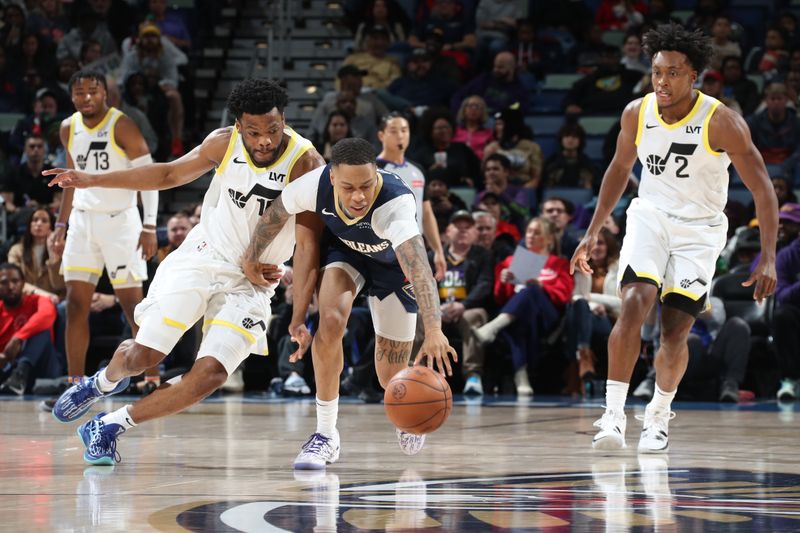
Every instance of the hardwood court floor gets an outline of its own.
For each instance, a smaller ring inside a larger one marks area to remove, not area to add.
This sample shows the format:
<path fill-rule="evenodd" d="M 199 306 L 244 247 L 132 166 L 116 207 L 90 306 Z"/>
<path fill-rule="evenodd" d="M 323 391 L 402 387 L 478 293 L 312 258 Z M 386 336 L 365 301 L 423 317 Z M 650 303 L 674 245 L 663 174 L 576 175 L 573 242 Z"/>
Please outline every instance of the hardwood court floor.
<path fill-rule="evenodd" d="M 741 406 L 678 403 L 670 434 L 671 452 L 664 456 L 637 456 L 635 449 L 641 425 L 633 416 L 643 405 L 628 410 L 628 449 L 618 453 L 595 453 L 591 449 L 592 422 L 601 414 L 600 402 L 576 403 L 562 399 L 516 403 L 514 399 L 473 404 L 459 401 L 446 425 L 430 437 L 420 456 L 404 457 L 380 405 L 342 403 L 339 420 L 343 448 L 340 461 L 318 476 L 294 476 L 290 465 L 299 448 L 315 426 L 313 401 L 256 400 L 229 397 L 197 406 L 187 413 L 148 423 L 129 431 L 119 442 L 122 462 L 114 467 L 85 466 L 75 424 L 62 425 L 38 409 L 36 400 L 0 400 L 0 531 L 242 531 L 255 532 L 448 531 L 800 531 L 800 406 L 779 409 L 774 402 Z"/>

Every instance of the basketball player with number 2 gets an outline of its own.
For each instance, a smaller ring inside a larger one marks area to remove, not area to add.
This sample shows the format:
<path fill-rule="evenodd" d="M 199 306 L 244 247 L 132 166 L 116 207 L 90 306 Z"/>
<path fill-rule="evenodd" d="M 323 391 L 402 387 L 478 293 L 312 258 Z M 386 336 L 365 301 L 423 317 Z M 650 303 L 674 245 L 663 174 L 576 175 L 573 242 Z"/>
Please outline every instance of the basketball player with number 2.
<path fill-rule="evenodd" d="M 609 338 L 609 363 L 605 413 L 594 424 L 599 430 L 593 440 L 593 449 L 610 450 L 625 448 L 626 417 L 624 409 L 630 378 L 640 350 L 640 327 L 658 296 L 661 301 L 661 345 L 655 359 L 656 389 L 652 401 L 647 405 L 638 450 L 642 454 L 668 451 L 668 422 L 675 416 L 670 406 L 688 362 L 687 337 L 697 315 L 705 307 L 717 257 L 726 242 L 728 220 L 723 212 L 727 200 L 728 164 L 732 163 L 753 196 L 761 231 L 762 256 L 745 286 L 754 286 L 754 299 L 761 302 L 775 291 L 776 279 L 777 201 L 761 156 L 753 144 L 745 121 L 718 101 L 692 88 L 700 72 L 704 71 L 712 52 L 709 39 L 699 32 L 690 32 L 673 23 L 647 32 L 644 38 L 644 47 L 652 62 L 652 93 L 629 103 L 623 111 L 615 155 L 605 174 L 593 219 L 571 262 L 571 271 L 592 272 L 589 260 L 602 225 L 620 199 L 637 156 L 643 165 L 639 194 L 627 210 L 627 230 L 620 256 L 622 310 Z"/>

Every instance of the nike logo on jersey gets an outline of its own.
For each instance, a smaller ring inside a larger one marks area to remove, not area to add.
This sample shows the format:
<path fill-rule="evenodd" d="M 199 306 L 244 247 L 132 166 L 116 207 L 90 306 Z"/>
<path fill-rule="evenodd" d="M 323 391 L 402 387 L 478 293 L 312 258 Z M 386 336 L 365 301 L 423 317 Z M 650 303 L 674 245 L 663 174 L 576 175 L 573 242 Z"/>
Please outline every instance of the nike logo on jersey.
<path fill-rule="evenodd" d="M 325 208 L 322 209 L 322 214 L 330 216 L 336 216 L 335 214 L 329 211 Z"/>
<path fill-rule="evenodd" d="M 246 161 L 239 160 L 238 156 L 233 158 L 233 162 L 239 164 L 246 164 Z"/>
<path fill-rule="evenodd" d="M 647 129 L 651 129 L 656 127 L 658 126 L 657 124 L 655 125 L 645 124 L 645 128 Z"/>

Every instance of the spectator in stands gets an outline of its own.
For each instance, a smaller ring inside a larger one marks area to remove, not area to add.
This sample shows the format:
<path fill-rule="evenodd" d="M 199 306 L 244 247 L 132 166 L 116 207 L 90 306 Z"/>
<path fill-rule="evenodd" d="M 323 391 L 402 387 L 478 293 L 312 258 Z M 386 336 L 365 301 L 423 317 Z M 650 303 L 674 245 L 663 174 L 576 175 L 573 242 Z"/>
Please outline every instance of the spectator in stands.
<path fill-rule="evenodd" d="M 163 36 L 167 38 L 176 46 L 184 51 L 188 51 L 192 46 L 192 39 L 183 16 L 180 12 L 174 9 L 167 10 L 167 0 L 149 0 L 148 5 L 149 9 L 148 18 L 159 27 Z"/>
<path fill-rule="evenodd" d="M 421 12 L 418 17 L 412 33 L 409 37 L 409 44 L 415 48 L 425 47 L 425 43 L 430 35 L 438 30 L 441 34 L 443 53 L 452 57 L 458 62 L 460 68 L 465 71 L 468 69 L 477 43 L 475 32 L 475 12 L 463 3 L 452 0 L 433 0 L 429 3 L 423 2 L 420 7 Z"/>
<path fill-rule="evenodd" d="M 627 30 L 640 25 L 644 22 L 644 16 L 648 10 L 647 6 L 644 2 L 637 0 L 602 0 L 596 12 L 595 21 L 604 31 L 611 30 Z"/>
<path fill-rule="evenodd" d="M 40 173 L 44 170 L 54 168 L 45 162 L 46 146 L 44 138 L 40 135 L 32 135 L 25 140 L 24 161 L 18 165 L 14 174 L 8 177 L 2 188 L 5 201 L 5 209 L 9 216 L 8 221 L 10 228 L 21 226 L 27 222 L 32 210 L 39 206 L 48 209 L 53 207 L 54 188 L 48 187 L 49 180 Z"/>
<path fill-rule="evenodd" d="M 562 126 L 557 134 L 560 150 L 545 162 L 543 175 L 545 187 L 573 187 L 591 189 L 599 187 L 600 176 L 598 167 L 583 153 L 586 141 L 586 134 L 584 129 L 578 124 L 574 122 L 568 122 Z"/>
<path fill-rule="evenodd" d="M 36 33 L 51 45 L 57 46 L 66 33 L 70 30 L 69 22 L 63 12 L 63 5 L 61 0 L 41 0 L 38 4 L 30 13 L 27 24 L 29 30 Z"/>
<path fill-rule="evenodd" d="M 201 218 L 202 210 L 202 203 L 198 203 L 189 207 L 188 210 L 190 223 L 194 226 L 200 223 Z"/>
<path fill-rule="evenodd" d="M 139 38 L 133 49 L 124 56 L 121 67 L 121 76 L 123 80 L 130 74 L 136 72 L 143 73 L 152 87 L 158 87 L 168 102 L 168 112 L 167 119 L 171 136 L 170 155 L 177 158 L 184 153 L 183 142 L 184 108 L 182 97 L 178 90 L 179 78 L 177 67 L 171 59 L 163 53 L 163 46 L 161 42 L 161 30 L 153 23 L 143 23 L 139 29 Z"/>
<path fill-rule="evenodd" d="M 363 81 L 364 85 L 373 89 L 385 89 L 397 78 L 401 75 L 402 71 L 397 61 L 386 54 L 390 40 L 388 29 L 384 26 L 376 25 L 366 30 L 366 45 L 364 51 L 350 54 L 344 60 L 344 65 L 352 65 L 367 72 Z"/>
<path fill-rule="evenodd" d="M 413 50 L 407 61 L 404 74 L 393 81 L 388 88 L 388 92 L 406 101 L 409 107 L 445 106 L 449 104 L 450 96 L 459 87 L 456 83 L 432 69 L 433 63 L 433 56 L 425 49 L 419 48 Z"/>
<path fill-rule="evenodd" d="M 708 35 L 710 32 L 714 19 L 723 12 L 723 6 L 724 0 L 698 0 L 693 15 L 685 22 L 685 27 L 690 30 L 699 30 Z"/>
<path fill-rule="evenodd" d="M 545 198 L 541 205 L 540 214 L 554 224 L 556 237 L 559 243 L 559 249 L 565 258 L 571 258 L 580 240 L 573 233 L 570 224 L 574 211 L 574 207 L 572 203 L 560 197 L 551 196 Z"/>
<path fill-rule="evenodd" d="M 592 347 L 593 338 L 605 342 L 621 307 L 621 298 L 617 295 L 618 277 L 619 244 L 615 236 L 607 228 L 601 228 L 596 247 L 592 250 L 591 261 L 593 271 L 591 275 L 578 272 L 574 274 L 575 285 L 571 303 L 567 306 L 566 319 L 567 343 L 566 347 L 568 359 L 577 359 L 578 376 L 583 382 L 585 391 L 585 385 L 596 377 L 595 363 L 596 357 Z"/>
<path fill-rule="evenodd" d="M 352 91 L 342 90 L 337 94 L 336 105 L 336 111 L 342 112 L 348 120 L 348 125 L 352 136 L 363 138 L 377 145 L 377 129 L 374 123 L 365 117 L 356 115 L 357 103 L 356 95 Z M 326 125 L 326 133 L 330 123 L 329 119 Z"/>
<path fill-rule="evenodd" d="M 601 49 L 597 68 L 591 73 L 578 80 L 568 92 L 562 104 L 566 113 L 573 115 L 615 115 L 620 113 L 627 104 L 634 96 L 634 90 L 642 79 L 641 72 L 628 69 L 620 63 L 620 50 L 613 46 L 604 45 Z"/>
<path fill-rule="evenodd" d="M 3 17 L 3 24 L 0 28 L 0 47 L 4 48 L 10 55 L 15 56 L 21 52 L 22 42 L 25 33 L 26 25 L 26 17 L 25 12 L 21 6 L 15 3 L 8 3 L 4 6 Z"/>
<path fill-rule="evenodd" d="M 77 26 L 72 28 L 64 37 L 58 45 L 56 55 L 59 60 L 68 57 L 78 60 L 80 56 L 80 51 L 84 42 L 91 39 L 100 43 L 103 55 L 111 54 L 117 51 L 117 43 L 110 32 L 107 26 L 99 21 L 96 13 L 92 9 L 86 8 L 82 10 L 77 19 Z"/>
<path fill-rule="evenodd" d="M 722 73 L 724 80 L 724 94 L 729 97 L 733 97 L 740 105 L 744 116 L 747 117 L 755 111 L 761 100 L 759 92 L 755 83 L 744 76 L 741 58 L 734 56 L 727 56 L 722 61 Z"/>
<path fill-rule="evenodd" d="M 102 57 L 102 49 L 100 43 L 92 39 L 84 41 L 81 47 L 79 59 L 79 63 L 82 68 L 92 64 L 92 63 L 101 59 Z"/>
<path fill-rule="evenodd" d="M 681 23 L 681 20 L 671 15 L 674 8 L 672 0 L 650 0 L 649 5 L 649 10 L 645 18 L 644 25 L 649 25 L 653 27 L 664 24 L 669 24 L 670 22 Z M 640 32 L 643 33 L 640 27 Z"/>
<path fill-rule="evenodd" d="M 561 45 L 555 38 L 539 39 L 536 32 L 536 27 L 532 19 L 518 19 L 515 39 L 510 43 L 509 50 L 515 55 L 517 76 L 529 91 L 535 91 L 538 87 L 538 82 L 543 79 L 547 73 L 560 71 L 564 69 L 566 61 Z"/>
<path fill-rule="evenodd" d="M 787 89 L 783 83 L 770 83 L 765 89 L 766 109 L 747 118 L 747 122 L 755 145 L 759 150 L 764 160 L 767 165 L 775 165 L 784 163 L 787 159 L 800 149 L 800 118 L 787 110 Z"/>
<path fill-rule="evenodd" d="M 464 74 L 457 61 L 453 56 L 444 52 L 443 31 L 438 28 L 434 28 L 429 34 L 426 39 L 424 49 L 428 51 L 433 58 L 433 62 L 432 69 L 448 79 L 460 85 L 464 78 Z"/>
<path fill-rule="evenodd" d="M 482 65 L 488 64 L 488 58 L 494 57 L 497 53 L 509 49 L 509 45 L 517 29 L 517 17 L 520 13 L 519 3 L 512 0 L 480 0 L 477 4 L 475 19 L 477 27 L 476 35 L 477 41 L 477 53 L 478 57 L 477 64 Z"/>
<path fill-rule="evenodd" d="M 508 158 L 502 154 L 496 153 L 487 157 L 483 164 L 483 183 L 484 191 L 478 195 L 476 204 L 480 203 L 483 194 L 490 193 L 497 195 L 509 210 L 511 221 L 518 225 L 522 225 L 530 216 L 530 209 L 529 190 L 521 187 L 509 184 L 509 178 L 511 170 L 511 164 Z"/>
<path fill-rule="evenodd" d="M 57 70 L 53 51 L 54 50 L 42 43 L 42 39 L 35 33 L 26 33 L 23 38 L 19 53 L 15 59 L 15 64 L 13 68 L 18 72 L 24 73 L 31 69 L 35 69 L 40 75 L 43 81 L 49 82 L 55 79 Z"/>
<path fill-rule="evenodd" d="M 543 161 L 543 155 L 540 146 L 533 141 L 533 131 L 525 124 L 523 114 L 517 109 L 506 109 L 495 115 L 494 141 L 487 145 L 484 151 L 484 159 L 497 152 L 504 155 L 511 161 L 510 183 L 528 188 L 538 188 L 540 183 Z"/>
<path fill-rule="evenodd" d="M 481 211 L 489 213 L 495 219 L 495 239 L 510 243 L 512 251 L 521 238 L 521 234 L 519 228 L 514 224 L 508 221 L 511 217 L 510 209 L 504 202 L 502 198 L 493 192 L 485 191 L 480 194 L 476 208 Z"/>
<path fill-rule="evenodd" d="M 773 317 L 773 334 L 782 380 L 777 394 L 778 400 L 794 400 L 798 398 L 800 381 L 800 281 L 797 276 L 800 271 L 800 237 L 796 237 L 793 241 L 779 251 L 776 258 L 777 286 L 775 296 L 775 309 Z M 783 224 L 792 224 L 796 228 L 800 226 L 800 204 L 785 204 L 779 213 L 779 221 Z"/>
<path fill-rule="evenodd" d="M 0 91 L 0 113 L 11 112 L 19 113 L 24 111 L 27 107 L 26 100 L 26 96 L 23 83 L 20 77 L 13 72 L 8 63 L 7 54 L 4 48 L 0 47 L 0 87 L 2 87 L 2 91 Z"/>
<path fill-rule="evenodd" d="M 492 129 L 487 127 L 488 115 L 485 102 L 482 97 L 475 95 L 471 95 L 463 100 L 456 116 L 456 122 L 457 126 L 453 140 L 455 142 L 462 142 L 471 148 L 477 157 L 482 161 L 484 154 L 484 149 L 487 143 L 492 139 L 493 133 Z"/>
<path fill-rule="evenodd" d="M 158 147 L 158 137 L 145 113 L 137 107 L 122 99 L 118 84 L 112 79 L 108 79 L 107 100 L 109 106 L 117 108 L 134 121 L 141 132 L 146 142 L 151 153 L 156 154 Z"/>
<path fill-rule="evenodd" d="M 721 69 L 723 58 L 730 56 L 741 57 L 742 53 L 739 43 L 731 40 L 732 27 L 730 17 L 725 14 L 718 14 L 714 19 L 711 27 L 712 45 L 713 55 L 710 64 L 710 68 L 717 70 Z"/>
<path fill-rule="evenodd" d="M 570 57 L 569 65 L 576 65 L 576 72 L 580 74 L 586 74 L 592 72 L 600 62 L 600 58 L 601 54 L 607 47 L 603 40 L 603 31 L 597 24 L 593 24 L 579 42 L 573 46 L 569 53 Z"/>
<path fill-rule="evenodd" d="M 455 112 L 460 106 L 462 101 L 469 96 L 476 95 L 483 97 L 490 112 L 497 112 L 512 107 L 520 110 L 523 114 L 527 113 L 529 106 L 529 92 L 516 75 L 516 59 L 511 52 L 504 51 L 499 53 L 495 56 L 492 71 L 480 74 L 469 82 L 453 95 L 451 102 L 451 109 Z"/>
<path fill-rule="evenodd" d="M 625 68 L 646 74 L 650 73 L 650 61 L 643 52 L 641 35 L 637 33 L 628 33 L 622 46 L 622 57 L 620 62 Z"/>
<path fill-rule="evenodd" d="M 356 50 L 364 50 L 366 46 L 366 33 L 369 28 L 378 25 L 387 28 L 390 46 L 406 42 L 410 22 L 403 8 L 394 0 L 372 0 L 367 6 L 356 29 L 354 41 Z"/>
<path fill-rule="evenodd" d="M 37 91 L 33 104 L 33 113 L 19 120 L 10 133 L 8 142 L 10 150 L 15 154 L 23 154 L 26 139 L 33 135 L 44 137 L 54 127 L 58 128 L 63 117 L 59 112 L 58 102 L 55 91 L 45 86 Z M 46 146 L 45 161 L 50 160 L 60 143 L 58 139 L 56 146 Z"/>
<path fill-rule="evenodd" d="M 741 115 L 742 109 L 738 102 L 731 97 L 725 96 L 724 80 L 722 75 L 718 70 L 708 69 L 703 75 L 701 87 L 701 91 L 705 94 L 718 99 L 729 108 Z"/>
<path fill-rule="evenodd" d="M 432 174 L 427 176 L 426 191 L 428 199 L 431 203 L 431 205 L 440 233 L 445 231 L 453 213 L 460 210 L 466 210 L 467 206 L 461 198 L 455 194 L 449 191 L 447 180 L 440 174 Z"/>
<path fill-rule="evenodd" d="M 346 138 L 353 137 L 350 125 L 350 119 L 344 111 L 340 110 L 334 110 L 329 116 L 321 142 L 317 149 L 326 161 L 330 161 L 333 146 L 342 139 Z"/>
<path fill-rule="evenodd" d="M 126 0 L 87 0 L 92 12 L 96 16 L 99 23 L 107 27 L 111 35 L 116 43 L 120 43 L 133 32 L 135 32 L 135 24 L 138 19 L 131 3 Z"/>
<path fill-rule="evenodd" d="M 514 378 L 518 396 L 532 395 L 533 391 L 528 378 L 528 367 L 532 368 L 538 361 L 539 339 L 551 331 L 556 325 L 572 295 L 574 283 L 569 271 L 569 262 L 560 256 L 554 226 L 549 220 L 539 217 L 531 220 L 527 226 L 523 245 L 531 252 L 548 256 L 539 275 L 526 280 L 517 280 L 510 269 L 513 256 L 507 258 L 496 266 L 494 295 L 496 304 L 503 306 L 500 313 L 496 318 L 474 331 L 475 336 L 484 344 L 491 343 L 502 331 L 510 347 L 515 374 Z"/>
<path fill-rule="evenodd" d="M 777 26 L 772 26 L 767 30 L 763 47 L 754 47 L 748 55 L 746 63 L 746 71 L 752 73 L 759 73 L 763 75 L 765 79 L 769 81 L 778 79 L 788 70 L 789 62 L 789 54 L 788 50 L 787 39 L 782 29 Z"/>
<path fill-rule="evenodd" d="M 451 217 L 446 231 L 449 243 L 443 248 L 446 261 L 446 274 L 442 280 L 438 282 L 438 290 L 441 301 L 442 323 L 443 331 L 448 338 L 459 337 L 462 342 L 461 356 L 463 375 L 466 380 L 464 394 L 483 394 L 482 379 L 484 360 L 483 347 L 472 334 L 472 329 L 482 326 L 488 321 L 487 308 L 491 306 L 494 282 L 493 275 L 493 262 L 491 254 L 480 246 L 475 245 L 477 236 L 474 217 L 466 210 L 455 211 Z M 417 337 L 421 343 L 423 336 L 421 321 L 417 322 Z"/>
<path fill-rule="evenodd" d="M 193 226 L 188 216 L 184 213 L 179 212 L 171 216 L 167 222 L 167 244 L 158 249 L 156 255 L 157 262 L 160 263 L 165 259 L 167 255 L 178 248 L 184 241 L 187 235 Z"/>
<path fill-rule="evenodd" d="M 8 254 L 8 261 L 17 265 L 21 268 L 25 285 L 22 291 L 26 294 L 37 294 L 49 298 L 54 304 L 58 304 L 64 297 L 66 293 L 64 278 L 60 273 L 61 263 L 61 252 L 51 236 L 54 228 L 55 216 L 47 209 L 40 208 L 33 211 L 28 222 L 26 231 L 22 237 L 21 241 L 12 246 Z"/>
<path fill-rule="evenodd" d="M 497 231 L 498 221 L 492 214 L 487 211 L 477 210 L 473 212 L 473 217 L 476 223 L 475 227 L 477 234 L 475 245 L 479 246 L 491 252 L 494 262 L 496 263 L 511 255 L 519 239 L 514 240 L 512 236 L 508 234 L 504 234 L 498 235 Z"/>
<path fill-rule="evenodd" d="M 63 358 L 55 351 L 52 340 L 53 327 L 56 317 L 56 310 L 52 302 L 46 297 L 33 294 L 23 295 L 24 280 L 21 268 L 17 264 L 5 263 L 0 266 L 0 344 L 3 348 L 0 352 L 0 368 L 10 366 L 12 370 L 0 386 L 0 393 L 22 396 L 32 385 L 36 378 L 54 378 L 62 374 Z"/>
<path fill-rule="evenodd" d="M 434 176 L 442 176 L 450 188 L 463 186 L 474 187 L 480 176 L 480 162 L 470 148 L 460 142 L 453 142 L 455 123 L 449 112 L 446 108 L 430 108 L 423 116 L 420 123 L 421 141 L 414 151 L 413 159 L 422 167 L 429 179 Z"/>

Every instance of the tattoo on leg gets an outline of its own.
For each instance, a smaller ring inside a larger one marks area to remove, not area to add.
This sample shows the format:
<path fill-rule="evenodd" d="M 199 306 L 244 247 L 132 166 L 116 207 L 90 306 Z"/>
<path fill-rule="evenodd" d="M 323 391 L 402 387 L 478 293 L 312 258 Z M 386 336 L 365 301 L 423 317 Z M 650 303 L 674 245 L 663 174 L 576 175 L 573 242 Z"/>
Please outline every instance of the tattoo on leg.
<path fill-rule="evenodd" d="M 375 354 L 376 361 L 381 361 L 385 358 L 390 365 L 394 365 L 407 363 L 410 357 L 411 347 L 411 343 L 406 341 L 395 341 L 384 339 L 376 343 Z"/>

